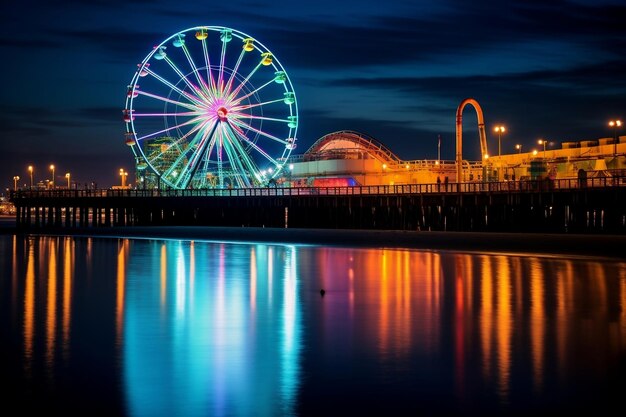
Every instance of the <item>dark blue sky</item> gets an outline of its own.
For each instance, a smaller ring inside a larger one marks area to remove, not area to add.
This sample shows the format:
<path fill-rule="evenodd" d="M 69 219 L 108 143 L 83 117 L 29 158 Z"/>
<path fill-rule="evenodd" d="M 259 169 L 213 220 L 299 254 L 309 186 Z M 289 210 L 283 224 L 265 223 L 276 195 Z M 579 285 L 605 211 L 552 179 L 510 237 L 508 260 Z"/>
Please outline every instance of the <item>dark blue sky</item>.
<path fill-rule="evenodd" d="M 132 169 L 133 155 L 124 143 L 122 114 L 127 86 L 137 66 L 154 46 L 177 31 L 200 25 L 228 26 L 254 36 L 274 52 L 289 74 L 299 101 L 298 153 L 304 152 L 318 137 L 336 130 L 351 129 L 372 135 L 404 159 L 437 158 L 437 134 L 442 136 L 442 159 L 454 159 L 455 111 L 465 97 L 475 97 L 484 109 L 490 149 L 495 150 L 498 142 L 491 128 L 500 122 L 509 128 L 502 142 L 503 151 L 511 151 L 516 142 L 530 150 L 540 136 L 557 143 L 611 136 L 606 122 L 613 117 L 626 118 L 626 2 L 598 0 L 429 1 L 416 0 L 366 2 L 353 0 L 184 2 L 167 0 L 83 1 L 73 0 L 25 1 L 4 1 L 0 7 L 0 48 L 2 59 L 0 174 L 2 188 L 12 187 L 14 174 L 27 183 L 27 165 L 35 165 L 35 179 L 50 178 L 49 163 L 57 165 L 58 182 L 67 170 L 81 183 L 96 181 L 100 187 L 119 183 L 118 168 Z M 479 158 L 475 113 L 469 107 L 465 112 L 465 156 L 470 160 Z"/>

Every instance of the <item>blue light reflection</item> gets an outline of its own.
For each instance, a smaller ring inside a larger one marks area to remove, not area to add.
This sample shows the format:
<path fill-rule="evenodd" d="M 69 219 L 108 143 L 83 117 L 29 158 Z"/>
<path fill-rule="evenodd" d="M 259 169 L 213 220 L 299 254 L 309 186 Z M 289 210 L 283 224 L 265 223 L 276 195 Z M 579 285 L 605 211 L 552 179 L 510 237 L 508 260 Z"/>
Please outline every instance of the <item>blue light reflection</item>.
<path fill-rule="evenodd" d="M 148 247 L 134 252 L 135 256 L 128 260 L 125 297 L 123 353 L 123 380 L 128 412 L 133 416 L 214 415 L 274 415 L 278 408 L 285 414 L 293 414 L 298 387 L 302 333 L 298 298 L 297 251 L 295 246 L 218 244 L 201 242 L 155 241 Z"/>

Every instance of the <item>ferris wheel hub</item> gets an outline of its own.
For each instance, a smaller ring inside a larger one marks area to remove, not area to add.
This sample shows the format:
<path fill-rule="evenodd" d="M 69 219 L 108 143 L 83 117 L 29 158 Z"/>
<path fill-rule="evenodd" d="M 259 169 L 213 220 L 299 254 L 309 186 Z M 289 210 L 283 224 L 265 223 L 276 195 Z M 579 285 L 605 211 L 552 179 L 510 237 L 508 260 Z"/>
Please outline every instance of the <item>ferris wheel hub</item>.
<path fill-rule="evenodd" d="M 217 114 L 218 118 L 222 121 L 225 121 L 227 118 L 228 110 L 223 106 L 222 106 L 217 109 Z"/>

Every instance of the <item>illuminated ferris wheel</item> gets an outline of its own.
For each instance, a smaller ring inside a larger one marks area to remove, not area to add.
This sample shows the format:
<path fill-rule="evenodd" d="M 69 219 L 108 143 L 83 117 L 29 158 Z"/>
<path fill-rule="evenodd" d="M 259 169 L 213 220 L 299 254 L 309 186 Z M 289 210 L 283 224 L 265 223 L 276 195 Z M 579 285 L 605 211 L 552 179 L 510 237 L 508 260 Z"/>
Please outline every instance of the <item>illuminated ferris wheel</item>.
<path fill-rule="evenodd" d="M 281 174 L 289 155 L 295 147 L 298 118 L 296 96 L 288 75 L 273 53 L 257 40 L 241 32 L 224 27 L 206 26 L 186 29 L 171 36 L 155 47 L 139 65 L 128 88 L 123 117 L 126 127 L 126 142 L 132 149 L 137 160 L 137 170 L 151 170 L 161 183 L 177 189 L 243 187 L 262 186 Z"/>

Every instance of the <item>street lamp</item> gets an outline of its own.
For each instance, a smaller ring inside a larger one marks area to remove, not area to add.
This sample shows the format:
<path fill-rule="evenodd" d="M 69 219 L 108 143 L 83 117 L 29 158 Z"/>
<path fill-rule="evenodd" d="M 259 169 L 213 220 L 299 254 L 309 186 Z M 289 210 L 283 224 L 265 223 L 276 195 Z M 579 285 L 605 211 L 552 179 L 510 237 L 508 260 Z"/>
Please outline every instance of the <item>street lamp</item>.
<path fill-rule="evenodd" d="M 70 189 L 70 184 L 71 176 L 69 172 L 65 174 L 65 178 L 67 179 L 67 188 Z"/>
<path fill-rule="evenodd" d="M 548 142 L 547 140 L 543 139 L 539 139 L 537 143 L 540 145 L 543 145 L 543 157 L 545 160 L 546 156 L 546 146 Z"/>
<path fill-rule="evenodd" d="M 609 121 L 609 126 L 613 128 L 614 134 L 614 156 L 618 155 L 617 154 L 617 141 L 618 143 L 617 129 L 622 126 L 622 124 L 621 120 L 613 120 Z"/>
<path fill-rule="evenodd" d="M 126 182 L 126 178 L 128 174 L 124 169 L 120 169 L 119 174 L 120 172 L 121 180 L 121 184 L 122 188 L 125 188 Z"/>
<path fill-rule="evenodd" d="M 15 176 L 13 177 L 14 183 L 14 190 L 17 190 L 17 180 L 18 182 L 20 178 L 19 176 Z"/>
<path fill-rule="evenodd" d="M 54 188 L 55 176 L 55 167 L 52 163 L 50 166 L 50 169 L 52 172 L 51 188 Z"/>
<path fill-rule="evenodd" d="M 28 166 L 28 169 L 30 177 L 30 187 L 32 190 L 33 184 L 33 166 L 31 165 L 32 166 Z"/>
<path fill-rule="evenodd" d="M 532 155 L 535 156 L 539 153 L 538 152 L 535 148 L 532 152 Z"/>
<path fill-rule="evenodd" d="M 521 153 L 522 148 L 522 144 L 516 144 L 515 149 L 518 150 L 518 153 Z"/>
<path fill-rule="evenodd" d="M 501 135 L 506 132 L 506 130 L 505 126 L 496 126 L 494 129 L 495 132 L 498 133 L 498 156 L 501 156 Z"/>

